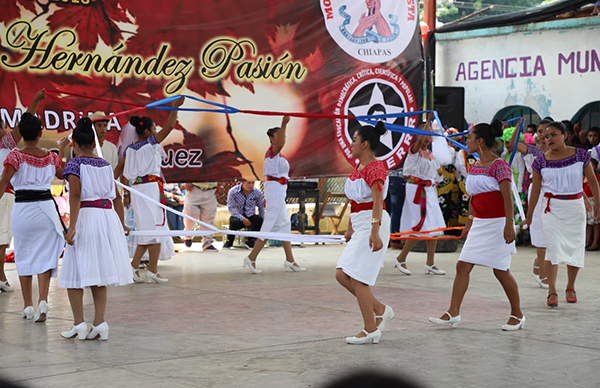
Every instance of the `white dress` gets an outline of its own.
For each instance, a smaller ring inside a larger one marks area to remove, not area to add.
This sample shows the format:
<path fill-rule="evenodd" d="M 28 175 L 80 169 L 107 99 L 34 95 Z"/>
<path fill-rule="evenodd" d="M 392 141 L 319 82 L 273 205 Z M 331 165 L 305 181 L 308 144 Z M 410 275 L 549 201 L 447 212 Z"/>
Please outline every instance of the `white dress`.
<path fill-rule="evenodd" d="M 133 281 L 126 240 L 122 225 L 116 212 L 112 207 L 108 209 L 93 207 L 84 207 L 80 208 L 76 226 L 76 232 L 73 245 L 67 245 L 63 259 L 59 287 L 75 289 L 81 289 L 91 286 L 111 286 L 131 284 Z M 81 185 L 81 201 L 109 200 L 111 204 L 115 197 L 114 173 L 111 165 L 106 160 L 99 158 L 77 157 L 70 160 L 64 168 L 63 175 L 67 180 L 72 176 L 79 177 Z"/>
<path fill-rule="evenodd" d="M 287 233 L 291 233 L 291 222 L 286 206 L 287 184 L 282 184 L 276 181 L 270 180 L 264 181 L 264 191 L 266 204 L 264 220 L 260 232 Z M 265 178 L 269 177 L 278 178 L 289 179 L 290 164 L 280 152 L 274 155 L 271 148 L 266 152 L 263 168 L 263 174 Z"/>
<path fill-rule="evenodd" d="M 390 218 L 388 213 L 384 210 L 382 214 L 379 234 L 384 248 L 374 253 L 369 246 L 369 238 L 371 233 L 373 210 L 364 210 L 356 212 L 351 212 L 350 217 L 354 234 L 342 253 L 337 265 L 345 274 L 362 283 L 373 286 L 383 265 L 390 237 Z M 389 185 L 389 181 L 385 167 L 380 161 L 373 161 L 359 171 L 356 167 L 345 185 L 345 194 L 350 200 L 359 204 L 364 203 L 372 203 L 371 186 L 378 180 L 384 182 L 382 189 L 383 199 L 385 200 Z"/>
<path fill-rule="evenodd" d="M 10 245 L 12 238 L 11 215 L 14 204 L 14 194 L 12 187 L 8 187 L 0 200 L 0 245 Z M 0 139 L 0 177 L 4 170 L 4 161 L 10 151 L 16 148 L 16 144 L 12 135 L 9 133 Z M 5 258 L 0 258 L 1 261 Z"/>
<path fill-rule="evenodd" d="M 54 201 L 50 200 L 33 202 L 18 202 L 14 204 L 12 215 L 12 228 L 15 245 L 15 261 L 19 276 L 31 276 L 41 274 L 51 270 L 52 277 L 57 277 L 58 261 L 63 251 L 64 245 L 63 229 L 61 225 Z M 42 157 L 24 153 L 18 150 L 13 150 L 8 155 L 4 163 L 4 167 L 11 165 L 16 171 L 10 182 L 16 191 L 23 190 L 50 191 L 57 169 L 62 168 L 62 162 L 56 153 L 49 152 Z"/>
<path fill-rule="evenodd" d="M 542 229 L 542 214 L 541 209 L 542 203 L 541 199 L 544 194 L 541 190 L 540 196 L 533 213 L 530 228 L 529 226 L 531 243 L 535 248 L 546 248 L 546 243 L 544 239 L 544 235 Z M 528 173 L 532 174 L 532 167 L 533 161 L 539 156 L 544 154 L 538 147 L 527 143 L 528 153 L 524 156 L 525 166 Z M 532 187 L 534 185 L 530 184 L 527 195 L 529 200 L 530 199 Z"/>
<path fill-rule="evenodd" d="M 565 264 L 580 268 L 584 267 L 586 225 L 586 212 L 583 198 L 575 199 L 563 199 L 555 198 L 549 199 L 541 194 L 537 202 L 541 202 L 542 209 L 541 213 L 543 235 L 546 242 L 546 260 L 551 261 L 552 265 Z M 556 195 L 576 195 L 583 192 L 583 170 L 590 162 L 591 158 L 589 153 L 583 149 L 577 148 L 575 154 L 562 160 L 546 160 L 544 154 L 536 158 L 532 166 L 533 170 L 541 175 L 542 179 L 541 192 Z"/>
<path fill-rule="evenodd" d="M 132 144 L 126 148 L 124 156 L 126 158 L 123 175 L 129 180 L 134 182 L 132 188 L 152 198 L 157 201 L 161 200 L 161 185 L 157 182 L 135 183 L 136 179 L 146 176 L 152 176 L 161 177 L 161 162 L 166 156 L 164 149 L 156 140 L 153 135 L 144 141 Z M 133 207 L 138 230 L 147 230 L 166 231 L 168 227 L 165 210 L 149 202 L 135 194 L 131 192 L 131 203 Z M 174 254 L 174 244 L 172 238 L 168 236 L 138 236 L 138 245 L 161 244 L 160 260 L 169 260 Z"/>
<path fill-rule="evenodd" d="M 406 192 L 400 225 L 400 232 L 406 232 L 415 230 L 424 231 L 437 229 L 446 227 L 445 221 L 439 203 L 437 192 L 436 184 L 443 180 L 442 176 L 438 174 L 439 164 L 432 156 L 429 151 L 425 152 L 421 150 L 416 153 L 408 153 L 405 160 L 403 170 L 406 182 Z M 414 177 L 431 182 L 430 187 L 424 187 L 426 199 L 426 213 L 424 221 L 420 229 L 418 225 L 421 221 L 421 207 L 420 198 L 417 198 L 419 185 L 413 183 L 409 183 L 409 177 Z M 430 236 L 435 236 L 442 235 L 443 232 L 430 233 Z"/>
<path fill-rule="evenodd" d="M 507 217 L 481 218 L 475 217 L 458 259 L 461 261 L 505 271 L 510 268 L 511 256 L 516 253 L 515 241 L 507 245 L 503 233 Z M 466 183 L 466 188 L 471 200 L 477 195 L 492 192 L 500 192 L 499 183 L 504 180 L 512 180 L 512 171 L 509 165 L 504 160 L 498 159 L 487 167 L 479 167 L 478 162 L 470 168 Z M 494 208 L 504 208 L 504 201 L 494 204 Z"/>

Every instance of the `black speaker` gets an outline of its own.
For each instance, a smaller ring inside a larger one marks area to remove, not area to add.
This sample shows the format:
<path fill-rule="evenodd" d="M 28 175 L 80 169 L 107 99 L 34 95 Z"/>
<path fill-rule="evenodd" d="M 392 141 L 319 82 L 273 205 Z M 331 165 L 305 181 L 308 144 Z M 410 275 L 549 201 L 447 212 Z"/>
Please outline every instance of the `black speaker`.
<path fill-rule="evenodd" d="M 465 129 L 464 110 L 465 92 L 463 87 L 435 87 L 434 92 L 434 108 L 438 113 L 442 122 L 445 127 L 453 127 L 461 131 Z"/>

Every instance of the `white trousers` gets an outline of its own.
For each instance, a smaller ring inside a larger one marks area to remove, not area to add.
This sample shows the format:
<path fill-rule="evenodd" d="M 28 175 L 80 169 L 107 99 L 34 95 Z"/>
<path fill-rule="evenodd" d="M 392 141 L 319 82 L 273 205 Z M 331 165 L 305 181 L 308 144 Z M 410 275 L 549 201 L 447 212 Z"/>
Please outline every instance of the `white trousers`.
<path fill-rule="evenodd" d="M 196 187 L 191 191 L 187 191 L 185 196 L 183 213 L 194 218 L 198 219 L 207 224 L 214 225 L 217 209 L 216 188 L 211 190 L 202 190 Z M 184 217 L 184 226 L 186 231 L 193 230 L 196 223 Z M 208 245 L 214 243 L 214 238 L 211 236 L 206 236 L 202 238 L 203 245 Z M 201 225 L 199 225 L 200 230 L 205 231 L 209 229 Z"/>

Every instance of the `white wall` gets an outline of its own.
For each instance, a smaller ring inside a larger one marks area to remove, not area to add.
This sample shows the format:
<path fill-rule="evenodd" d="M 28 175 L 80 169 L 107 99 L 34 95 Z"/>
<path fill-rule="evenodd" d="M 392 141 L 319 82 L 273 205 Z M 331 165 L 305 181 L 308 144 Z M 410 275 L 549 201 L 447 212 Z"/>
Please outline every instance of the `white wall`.
<path fill-rule="evenodd" d="M 489 122 L 500 109 L 513 105 L 523 105 L 534 109 L 541 117 L 550 116 L 558 120 L 570 119 L 587 103 L 600 100 L 600 17 L 548 22 L 516 27 L 508 27 L 442 34 L 437 34 L 436 86 L 461 86 L 465 88 L 465 119 L 469 122 Z"/>

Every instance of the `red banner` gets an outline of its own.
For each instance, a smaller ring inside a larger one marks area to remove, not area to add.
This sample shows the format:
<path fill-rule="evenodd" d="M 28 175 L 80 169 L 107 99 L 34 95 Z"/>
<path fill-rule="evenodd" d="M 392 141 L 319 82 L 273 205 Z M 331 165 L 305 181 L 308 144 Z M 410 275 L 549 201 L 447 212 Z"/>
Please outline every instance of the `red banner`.
<path fill-rule="evenodd" d="M 28 0 L 7 0 L 0 7 L 0 116 L 13 129 L 39 88 L 56 89 L 107 100 L 99 101 L 73 96 L 61 97 L 62 104 L 48 98 L 42 102 L 37 112 L 46 128 L 41 145 L 50 149 L 74 127 L 77 117 L 66 105 L 85 115 L 99 110 L 111 114 L 131 109 L 131 103 L 145 105 L 169 96 L 183 94 L 249 111 L 296 112 L 355 116 L 420 110 L 422 103 L 423 73 L 422 49 L 416 0 L 330 0 L 310 1 L 174 0 L 158 3 L 139 0 L 49 0 L 47 4 Z M 163 143 L 168 156 L 163 164 L 165 177 L 170 182 L 232 180 L 237 178 L 262 179 L 262 161 L 269 144 L 266 129 L 280 125 L 282 117 L 239 113 L 209 113 L 180 111 L 178 126 Z M 352 134 L 361 124 L 354 119 L 292 118 L 288 126 L 287 142 L 283 152 L 291 163 L 291 177 L 314 177 L 348 175 L 353 163 L 349 150 Z M 376 155 L 392 169 L 401 164 L 411 139 L 410 135 L 387 133 Z M 107 139 L 117 144 L 128 121 L 128 115 L 111 118 Z M 137 112 L 152 117 L 159 128 L 164 123 L 169 112 L 152 109 Z M 399 125 L 416 126 L 416 117 L 386 119 Z M 206 104 L 188 99 L 183 108 L 207 109 Z"/>

